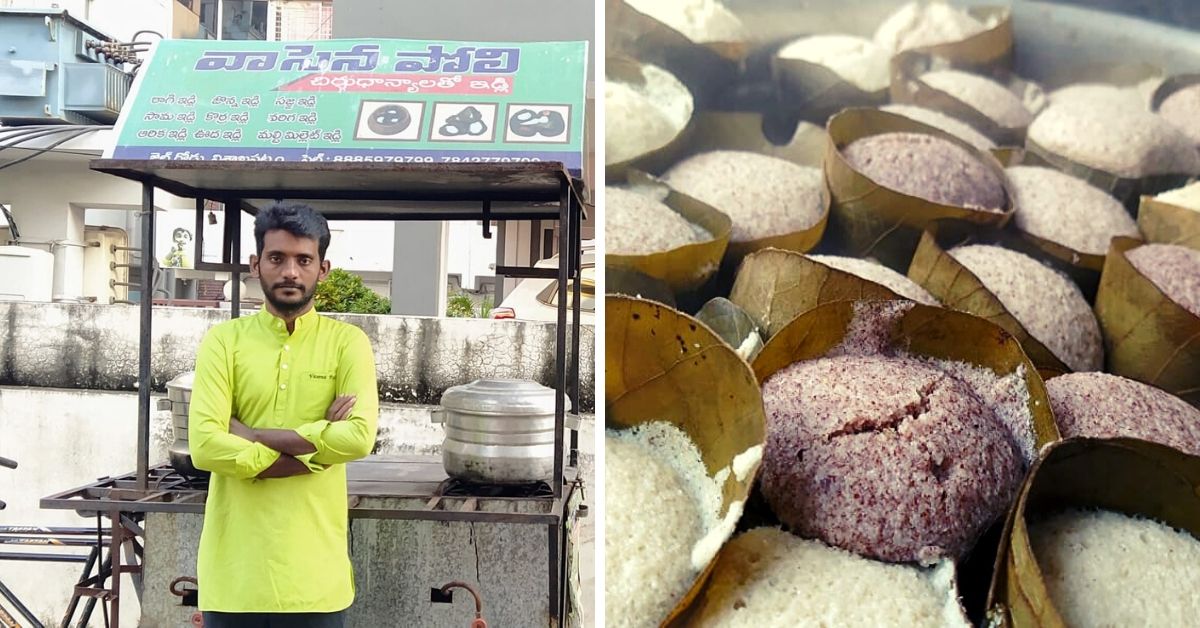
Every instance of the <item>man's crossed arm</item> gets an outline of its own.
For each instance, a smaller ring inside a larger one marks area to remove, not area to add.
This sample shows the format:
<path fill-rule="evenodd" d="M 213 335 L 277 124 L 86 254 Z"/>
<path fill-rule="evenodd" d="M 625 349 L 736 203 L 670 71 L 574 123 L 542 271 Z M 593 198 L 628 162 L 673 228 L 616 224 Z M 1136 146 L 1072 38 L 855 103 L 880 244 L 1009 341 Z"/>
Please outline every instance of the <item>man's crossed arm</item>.
<path fill-rule="evenodd" d="M 355 394 L 341 396 L 334 400 L 323 419 L 306 423 L 294 430 L 266 429 L 251 429 L 232 416 L 232 356 L 221 337 L 210 332 L 202 342 L 198 352 L 189 421 L 189 442 L 193 463 L 199 468 L 241 479 L 286 477 L 308 473 L 330 465 L 352 461 L 368 455 L 374 444 L 378 414 L 377 389 L 374 360 L 369 340 L 361 331 L 344 348 L 338 370 L 339 387 Z M 355 396 L 364 395 L 362 404 Z"/>
<path fill-rule="evenodd" d="M 284 429 L 249 428 L 236 417 L 230 417 L 229 433 L 254 443 L 259 443 L 281 454 L 273 464 L 255 476 L 262 479 L 288 477 L 312 473 L 310 467 L 300 460 L 300 457 L 317 453 L 317 447 L 294 430 Z M 350 414 L 356 400 L 355 395 L 345 395 L 335 398 L 327 410 L 326 420 L 333 423 L 345 420 Z"/>

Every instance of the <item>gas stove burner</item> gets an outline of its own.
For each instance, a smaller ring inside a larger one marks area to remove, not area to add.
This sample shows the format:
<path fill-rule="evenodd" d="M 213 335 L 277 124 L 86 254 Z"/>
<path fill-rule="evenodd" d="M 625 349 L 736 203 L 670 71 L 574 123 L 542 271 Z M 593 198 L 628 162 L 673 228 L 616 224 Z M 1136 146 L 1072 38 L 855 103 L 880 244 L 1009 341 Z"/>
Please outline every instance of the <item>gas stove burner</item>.
<path fill-rule="evenodd" d="M 165 484 L 178 482 L 178 484 L 174 484 L 173 488 L 177 489 L 194 490 L 207 490 L 209 486 L 209 475 L 195 476 L 180 473 L 173 470 L 168 470 L 154 480 L 155 487 L 158 488 Z"/>
<path fill-rule="evenodd" d="M 553 490 L 547 482 L 539 481 L 531 483 L 513 484 L 492 484 L 472 482 L 453 478 L 449 478 L 441 483 L 436 494 L 445 497 L 482 497 L 505 498 L 548 498 L 553 496 Z"/>

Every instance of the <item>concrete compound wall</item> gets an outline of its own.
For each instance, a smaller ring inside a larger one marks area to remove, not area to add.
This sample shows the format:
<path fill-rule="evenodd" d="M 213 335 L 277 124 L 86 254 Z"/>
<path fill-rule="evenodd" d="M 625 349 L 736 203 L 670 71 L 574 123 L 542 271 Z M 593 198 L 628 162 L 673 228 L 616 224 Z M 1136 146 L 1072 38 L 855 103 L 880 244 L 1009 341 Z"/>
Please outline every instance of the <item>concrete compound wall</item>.
<path fill-rule="evenodd" d="M 483 377 L 510 377 L 535 380 L 552 386 L 555 364 L 555 324 L 501 320 L 358 315 L 331 315 L 362 328 L 372 340 L 376 358 L 381 401 L 436 405 L 445 389 Z M 139 309 L 135 306 L 45 303 L 0 302 L 0 385 L 34 386 L 105 390 L 135 390 L 138 370 Z M 208 328 L 230 318 L 227 310 L 155 307 L 153 326 L 152 389 L 163 393 L 165 382 L 194 367 L 195 350 Z M 580 412 L 594 411 L 594 329 L 584 325 L 581 334 L 580 363 Z"/>
<path fill-rule="evenodd" d="M 0 469 L 0 496 L 9 506 L 0 513 L 0 524 L 17 525 L 89 526 L 96 523 L 71 511 L 41 510 L 37 505 L 41 498 L 95 481 L 100 477 L 131 472 L 135 466 L 137 396 L 134 392 L 0 386 L 0 455 L 19 461 L 18 470 Z M 368 587 L 370 573 L 383 574 L 390 568 L 421 560 L 441 565 L 426 575 L 429 581 L 471 576 L 460 572 L 475 565 L 471 548 L 496 558 L 519 538 L 521 547 L 545 553 L 545 534 L 524 526 L 502 526 L 494 540 L 475 535 L 469 524 L 435 524 L 416 522 L 362 522 L 355 527 L 356 551 L 355 566 L 364 608 L 388 613 L 397 609 L 387 605 L 388 584 L 377 579 Z M 175 621 L 188 616 L 174 597 L 154 589 L 180 575 L 194 575 L 195 546 L 198 542 L 199 516 L 163 515 L 148 519 L 147 571 L 147 626 L 176 627 Z M 0 561 L 0 578 L 49 625 L 58 625 L 81 566 Z M 384 403 L 381 408 L 378 448 L 380 454 L 437 454 L 442 438 L 441 427 L 429 421 L 430 406 Z M 508 603 L 493 593 L 493 607 L 500 618 L 518 619 L 518 613 L 541 593 L 542 578 L 533 583 L 519 582 L 522 593 Z M 150 463 L 166 461 L 166 449 L 171 441 L 169 412 L 152 412 Z M 594 485 L 594 421 L 586 415 L 580 435 L 581 469 L 589 495 Z M 455 617 L 466 608 L 458 596 L 451 608 L 431 607 L 418 600 L 419 587 L 410 580 L 399 604 L 424 605 L 425 617 Z M 123 625 L 135 625 L 141 611 L 136 596 L 122 597 Z M 399 537 L 415 539 L 414 552 L 373 550 L 363 555 L 364 548 L 394 545 Z M 480 580 L 498 586 L 507 575 L 498 557 Z M 436 547 L 447 542 L 457 548 L 454 561 L 437 553 Z M 122 590 L 132 592 L 132 584 L 127 577 Z M 93 616 L 92 626 L 102 626 L 99 615 Z M 519 622 L 493 625 L 523 625 Z"/>

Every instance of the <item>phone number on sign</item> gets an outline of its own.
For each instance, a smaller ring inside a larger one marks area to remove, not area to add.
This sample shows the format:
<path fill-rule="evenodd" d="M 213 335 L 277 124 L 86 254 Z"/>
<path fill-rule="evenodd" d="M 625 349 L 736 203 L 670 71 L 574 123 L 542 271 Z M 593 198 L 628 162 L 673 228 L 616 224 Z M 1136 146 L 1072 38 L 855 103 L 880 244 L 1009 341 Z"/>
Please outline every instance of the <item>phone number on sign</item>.
<path fill-rule="evenodd" d="M 541 162 L 541 158 L 531 157 L 442 157 L 442 162 L 463 163 L 516 163 Z"/>
<path fill-rule="evenodd" d="M 438 160 L 431 156 L 394 156 L 372 155 L 335 155 L 327 159 L 335 162 L 391 162 L 414 163 L 433 163 Z M 441 163 L 509 163 L 540 162 L 541 158 L 527 157 L 451 157 L 443 156 L 439 159 Z M 327 160 L 323 155 L 304 155 L 302 161 L 322 161 Z"/>

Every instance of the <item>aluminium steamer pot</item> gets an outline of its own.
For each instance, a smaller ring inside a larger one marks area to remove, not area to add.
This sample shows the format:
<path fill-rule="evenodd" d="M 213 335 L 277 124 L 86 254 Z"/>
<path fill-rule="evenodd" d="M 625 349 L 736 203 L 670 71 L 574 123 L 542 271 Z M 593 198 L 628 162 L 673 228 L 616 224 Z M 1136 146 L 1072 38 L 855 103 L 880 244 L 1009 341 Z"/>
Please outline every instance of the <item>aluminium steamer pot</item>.
<path fill-rule="evenodd" d="M 445 471 L 451 477 L 471 482 L 494 484 L 517 484 L 553 480 L 555 434 L 555 391 L 530 380 L 510 379 L 479 379 L 470 383 L 449 388 L 442 395 L 441 406 L 432 412 L 432 422 L 443 424 L 445 432 L 442 454 Z M 567 413 L 564 422 L 566 428 L 579 429 L 579 416 Z M 565 399 L 565 410 L 571 411 L 570 399 Z"/>
<path fill-rule="evenodd" d="M 195 372 L 186 372 L 166 383 L 167 397 L 158 400 L 158 409 L 171 411 L 173 441 L 168 449 L 169 463 L 174 470 L 187 477 L 197 478 L 208 477 L 210 472 L 197 468 L 193 465 L 188 446 L 188 419 L 191 394 Z"/>

